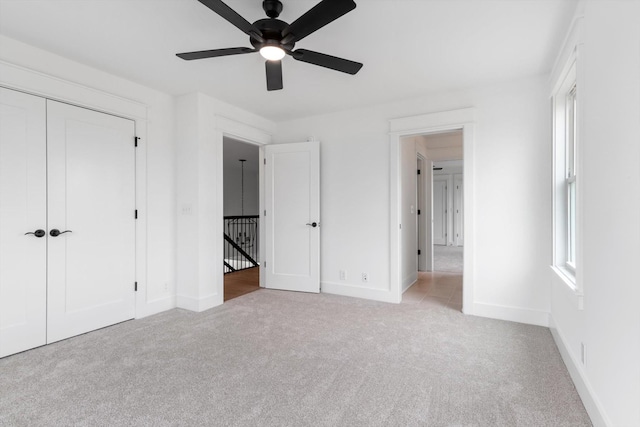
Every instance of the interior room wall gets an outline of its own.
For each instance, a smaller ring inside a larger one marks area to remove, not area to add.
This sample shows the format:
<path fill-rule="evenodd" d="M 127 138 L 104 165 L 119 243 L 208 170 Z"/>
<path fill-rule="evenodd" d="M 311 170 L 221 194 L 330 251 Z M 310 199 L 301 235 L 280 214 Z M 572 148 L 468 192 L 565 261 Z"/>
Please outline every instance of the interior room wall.
<path fill-rule="evenodd" d="M 474 312 L 479 315 L 548 324 L 549 288 L 540 278 L 547 275 L 550 256 L 550 186 L 549 107 L 546 76 L 535 76 L 483 88 L 435 94 L 427 97 L 283 122 L 279 123 L 274 141 L 281 143 L 303 141 L 311 134 L 321 141 L 322 259 L 321 279 L 324 291 L 384 300 L 388 294 L 389 272 L 389 119 L 474 106 L 476 110 L 475 162 L 477 174 L 473 179 L 475 184 L 476 240 L 476 263 L 474 271 Z M 369 283 L 359 282 L 360 272 L 369 272 Z M 347 280 L 341 281 L 338 274 L 341 269 L 348 270 Z M 509 229 L 510 233 L 495 233 L 499 229 Z"/>
<path fill-rule="evenodd" d="M 176 268 L 177 274 L 176 303 L 178 307 L 196 311 L 202 311 L 223 303 L 223 235 L 223 202 L 224 198 L 223 175 L 223 141 L 225 136 L 262 145 L 269 143 L 276 124 L 264 118 L 200 93 L 191 93 L 175 98 L 176 127 L 177 209 L 177 245 Z"/>
<path fill-rule="evenodd" d="M 444 175 L 463 174 L 463 165 L 462 160 L 456 160 L 452 161 L 440 161 L 434 162 L 434 168 L 441 168 L 443 169 L 433 171 L 433 175 Z"/>
<path fill-rule="evenodd" d="M 578 136 L 578 162 L 580 205 L 578 224 L 579 246 L 577 280 L 582 284 L 584 295 L 584 309 L 579 308 L 579 298 L 555 273 L 551 272 L 551 312 L 554 336 L 585 405 L 595 425 L 625 426 L 640 425 L 640 319 L 637 263 L 640 255 L 640 124 L 640 1 L 587 1 L 582 4 L 579 30 L 572 35 L 558 62 L 558 69 L 563 66 L 574 46 L 578 44 L 578 114 L 582 124 Z M 582 345 L 585 345 L 585 363 L 582 362 Z"/>
<path fill-rule="evenodd" d="M 175 305 L 175 181 L 173 111 L 173 98 L 169 95 L 73 61 L 0 35 L 0 61 L 4 71 L 0 75 L 0 84 L 7 85 L 7 81 L 12 80 L 8 86 L 41 95 L 59 94 L 59 99 L 77 103 L 82 106 L 113 113 L 110 109 L 117 99 L 131 100 L 146 106 L 147 117 L 137 124 L 145 129 L 136 128 L 137 133 L 144 131 L 146 135 L 137 152 L 137 156 L 143 156 L 147 172 L 145 193 L 146 205 L 137 207 L 146 219 L 146 259 L 143 264 L 146 275 L 145 297 L 146 305 L 135 314 L 139 317 L 168 309 Z M 44 83 L 38 74 L 54 77 Z M 73 98 L 77 93 L 92 94 L 88 97 Z M 62 88 L 73 88 L 67 92 L 61 92 Z"/>

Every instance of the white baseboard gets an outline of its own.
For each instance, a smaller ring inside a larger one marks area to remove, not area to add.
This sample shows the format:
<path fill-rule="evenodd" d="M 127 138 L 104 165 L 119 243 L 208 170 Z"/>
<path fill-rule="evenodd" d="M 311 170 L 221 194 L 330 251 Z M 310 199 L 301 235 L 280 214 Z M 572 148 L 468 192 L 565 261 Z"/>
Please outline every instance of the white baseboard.
<path fill-rule="evenodd" d="M 586 410 L 592 422 L 595 427 L 602 427 L 611 426 L 612 424 L 606 415 L 589 382 L 578 358 L 573 354 L 565 343 L 566 342 L 562 334 L 556 327 L 552 316 L 550 314 L 550 330 L 558 349 L 571 377 Z"/>
<path fill-rule="evenodd" d="M 321 282 L 321 292 L 326 293 L 358 298 L 393 303 L 399 303 L 398 298 L 393 296 L 389 290 L 384 290 L 372 288 L 367 288 L 348 284 L 332 282 Z"/>
<path fill-rule="evenodd" d="M 416 274 L 411 276 L 404 279 L 402 283 L 402 294 L 414 284 L 418 281 L 417 271 Z"/>
<path fill-rule="evenodd" d="M 205 297 L 197 298 L 180 295 L 177 296 L 176 307 L 196 312 L 201 312 L 222 304 L 222 300 L 218 294 L 211 294 Z"/>
<path fill-rule="evenodd" d="M 172 295 L 168 296 L 149 301 L 142 305 L 136 313 L 136 319 L 142 318 L 172 309 L 176 307 L 176 297 Z"/>
<path fill-rule="evenodd" d="M 546 311 L 507 306 L 495 305 L 475 302 L 473 305 L 472 314 L 476 316 L 484 317 L 515 322 L 528 324 L 547 327 L 549 326 L 549 313 Z"/>

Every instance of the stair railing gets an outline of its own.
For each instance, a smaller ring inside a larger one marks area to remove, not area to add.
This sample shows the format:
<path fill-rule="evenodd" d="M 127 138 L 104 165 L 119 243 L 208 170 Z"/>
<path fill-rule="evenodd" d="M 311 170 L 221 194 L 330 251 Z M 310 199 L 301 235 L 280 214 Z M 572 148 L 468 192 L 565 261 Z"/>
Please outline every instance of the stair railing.
<path fill-rule="evenodd" d="M 259 265 L 258 259 L 258 230 L 259 216 L 241 216 L 224 216 L 224 260 L 225 274 L 228 273 L 255 267 Z"/>

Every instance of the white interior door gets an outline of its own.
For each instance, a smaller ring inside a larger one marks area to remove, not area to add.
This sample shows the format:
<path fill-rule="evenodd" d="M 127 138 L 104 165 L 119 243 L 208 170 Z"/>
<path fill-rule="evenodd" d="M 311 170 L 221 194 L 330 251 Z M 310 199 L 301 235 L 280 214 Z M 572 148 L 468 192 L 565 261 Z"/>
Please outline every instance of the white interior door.
<path fill-rule="evenodd" d="M 48 117 L 47 135 L 48 141 L 48 290 L 47 341 L 52 342 L 133 318 L 135 298 L 135 173 L 134 122 L 129 120 L 53 101 L 47 101 Z M 63 234 L 52 236 L 54 228 Z"/>
<path fill-rule="evenodd" d="M 427 217 L 425 209 L 425 193 L 424 184 L 426 173 L 424 165 L 427 160 L 418 153 L 417 160 L 417 168 L 418 172 L 417 177 L 417 213 L 416 217 L 418 236 L 418 271 L 424 271 L 428 270 L 427 265 L 427 255 L 429 251 L 427 250 L 426 243 L 427 237 L 425 219 Z"/>
<path fill-rule="evenodd" d="M 307 142 L 303 143 L 269 145 L 265 147 L 265 237 L 265 288 L 311 292 L 319 292 L 320 207 L 319 202 L 319 142 Z"/>
<path fill-rule="evenodd" d="M 454 177 L 454 241 L 456 246 L 463 246 L 464 240 L 464 231 L 463 227 L 464 221 L 463 196 L 464 192 L 463 179 L 463 175 L 457 173 Z"/>
<path fill-rule="evenodd" d="M 447 203 L 448 199 L 447 194 L 447 180 L 434 175 L 433 180 L 433 243 L 437 245 L 447 245 Z"/>
<path fill-rule="evenodd" d="M 0 88 L 0 357 L 29 349 L 46 343 L 46 235 L 40 235 L 46 231 L 46 141 L 45 99 L 11 90 Z"/>

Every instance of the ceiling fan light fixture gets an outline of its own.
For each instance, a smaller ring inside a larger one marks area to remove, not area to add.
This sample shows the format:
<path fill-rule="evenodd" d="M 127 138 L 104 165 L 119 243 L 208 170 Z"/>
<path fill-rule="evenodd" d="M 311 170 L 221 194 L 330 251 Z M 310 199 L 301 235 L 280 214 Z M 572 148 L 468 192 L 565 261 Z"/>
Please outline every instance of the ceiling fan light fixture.
<path fill-rule="evenodd" d="M 268 45 L 270 46 L 265 46 L 260 49 L 260 53 L 266 60 L 277 61 L 282 59 L 285 55 L 285 51 L 280 47 L 274 46 Z"/>

